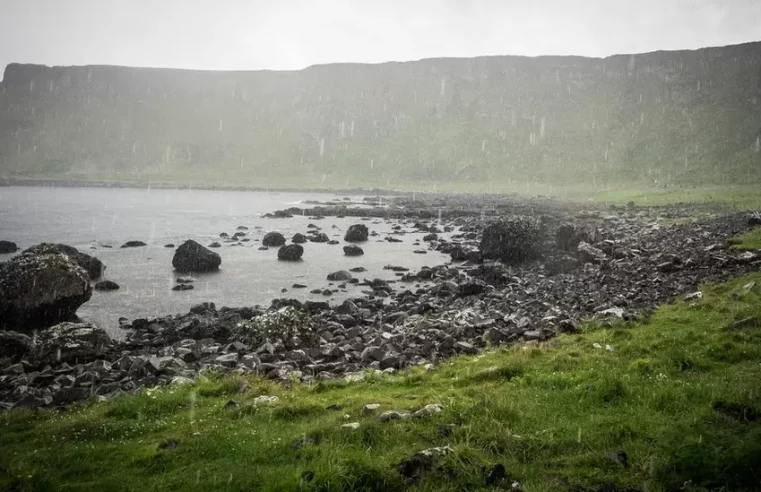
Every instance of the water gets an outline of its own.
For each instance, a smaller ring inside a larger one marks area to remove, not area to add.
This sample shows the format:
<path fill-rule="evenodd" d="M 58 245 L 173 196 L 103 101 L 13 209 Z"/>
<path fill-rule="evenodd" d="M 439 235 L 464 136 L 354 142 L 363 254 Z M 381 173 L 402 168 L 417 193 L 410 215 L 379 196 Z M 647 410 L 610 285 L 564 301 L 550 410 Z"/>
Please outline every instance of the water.
<path fill-rule="evenodd" d="M 424 255 L 412 254 L 414 249 L 426 249 L 426 244 L 412 245 L 425 233 L 410 233 L 400 236 L 402 243 L 389 243 L 382 240 L 396 222 L 377 219 L 366 221 L 355 218 L 311 220 L 301 216 L 285 219 L 262 218 L 264 213 L 293 206 L 308 207 L 306 200 L 330 201 L 342 198 L 331 194 L 142 189 L 0 187 L 0 239 L 14 241 L 23 249 L 42 242 L 66 243 L 101 259 L 107 267 L 104 278 L 117 282 L 122 289 L 111 292 L 93 292 L 92 298 L 79 309 L 78 316 L 104 327 L 112 334 L 118 334 L 118 319 L 186 313 L 193 304 L 211 300 L 218 306 L 237 306 L 268 305 L 273 298 L 282 297 L 340 302 L 347 297 L 360 296 L 363 288 L 347 284 L 347 293 L 338 293 L 330 297 L 308 293 L 311 289 L 331 287 L 325 277 L 331 272 L 363 265 L 368 271 L 356 277 L 394 279 L 394 272 L 382 268 L 390 263 L 412 269 L 444 263 L 448 258 L 434 251 Z M 218 240 L 223 246 L 214 250 L 222 256 L 221 271 L 196 276 L 194 290 L 177 292 L 170 290 L 179 274 L 171 265 L 174 249 L 163 247 L 168 243 L 180 244 L 187 239 L 193 239 L 204 245 Z M 278 230 L 289 240 L 295 232 L 307 233 L 309 222 L 319 226 L 329 237 L 341 241 L 338 245 L 306 243 L 303 261 L 295 263 L 277 261 L 277 250 L 259 251 L 260 241 L 267 231 Z M 344 256 L 342 248 L 344 231 L 353 223 L 362 223 L 380 234 L 362 245 L 365 256 L 354 258 Z M 232 236 L 238 226 L 247 226 L 250 242 L 233 247 L 218 236 L 222 231 Z M 146 247 L 120 249 L 127 240 L 142 240 Z M 291 289 L 293 283 L 306 284 L 308 289 Z M 10 257 L 2 254 L 0 262 Z M 354 202 L 362 197 L 351 197 Z"/>

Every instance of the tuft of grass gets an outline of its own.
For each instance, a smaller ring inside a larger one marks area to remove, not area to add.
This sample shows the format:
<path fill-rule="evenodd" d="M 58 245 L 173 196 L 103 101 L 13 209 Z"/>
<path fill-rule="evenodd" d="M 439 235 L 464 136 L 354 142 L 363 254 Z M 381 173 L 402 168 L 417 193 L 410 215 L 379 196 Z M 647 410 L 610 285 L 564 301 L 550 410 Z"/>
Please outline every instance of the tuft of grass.
<path fill-rule="evenodd" d="M 432 371 L 415 368 L 393 375 L 370 371 L 358 382 L 332 381 L 284 386 L 254 377 L 227 377 L 211 374 L 190 385 L 149 390 L 101 403 L 90 402 L 61 411 L 10 411 L 0 416 L 0 490 L 299 490 L 303 491 L 396 490 L 504 490 L 515 479 L 528 491 L 561 490 L 758 490 L 761 485 L 761 329 L 751 323 L 727 330 L 738 320 L 761 316 L 761 273 L 754 273 L 723 284 L 702 287 L 703 299 L 664 306 L 640 323 L 586 324 L 580 335 L 561 335 L 554 344 L 517 346 L 444 361 Z M 454 452 L 433 462 L 425 472 L 408 479 L 400 474 L 401 463 L 423 448 L 449 446 Z M 367 403 L 379 403 L 382 409 L 412 412 L 434 402 L 443 405 L 443 412 L 428 417 L 384 422 L 362 410 Z M 266 394 L 280 398 L 275 404 L 255 403 L 255 397 Z M 341 425 L 358 421 L 356 431 Z M 504 465 L 505 475 L 489 472 Z M 593 347 L 611 345 L 613 351 Z M 225 405 L 232 398 L 240 405 Z"/>

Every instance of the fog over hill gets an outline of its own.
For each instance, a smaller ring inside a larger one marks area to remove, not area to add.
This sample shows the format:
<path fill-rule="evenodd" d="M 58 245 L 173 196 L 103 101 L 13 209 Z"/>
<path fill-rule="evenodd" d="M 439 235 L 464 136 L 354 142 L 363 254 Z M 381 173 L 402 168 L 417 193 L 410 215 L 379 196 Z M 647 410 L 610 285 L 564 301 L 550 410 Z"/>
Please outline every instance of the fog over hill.
<path fill-rule="evenodd" d="M 733 46 L 597 58 L 496 56 L 462 59 L 428 59 L 405 63 L 317 65 L 298 71 L 223 72 L 105 66 L 62 67 L 16 64 L 7 65 L 0 91 L 0 176 L 5 177 L 175 183 L 217 186 L 426 186 L 459 182 L 484 183 L 685 183 L 692 184 L 761 182 L 761 42 Z"/>

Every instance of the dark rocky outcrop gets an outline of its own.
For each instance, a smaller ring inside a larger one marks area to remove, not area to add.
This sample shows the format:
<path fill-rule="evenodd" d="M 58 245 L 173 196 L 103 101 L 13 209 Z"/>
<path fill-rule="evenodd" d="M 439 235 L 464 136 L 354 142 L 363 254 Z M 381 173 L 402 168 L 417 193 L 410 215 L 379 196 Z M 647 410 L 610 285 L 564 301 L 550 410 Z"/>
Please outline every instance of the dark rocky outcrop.
<path fill-rule="evenodd" d="M 484 259 L 497 259 L 509 264 L 519 264 L 532 259 L 538 258 L 541 254 L 541 229 L 536 219 L 529 217 L 512 217 L 492 224 L 484 229 L 479 249 Z"/>
<path fill-rule="evenodd" d="M 292 238 L 292 242 L 296 244 L 303 244 L 307 242 L 307 238 L 304 234 L 300 233 L 296 233 Z"/>
<path fill-rule="evenodd" d="M 369 232 L 367 227 L 362 224 L 355 224 L 349 227 L 343 239 L 348 242 L 362 242 L 367 241 Z"/>
<path fill-rule="evenodd" d="M 87 273 L 67 255 L 50 251 L 28 250 L 0 265 L 0 323 L 5 328 L 23 330 L 38 327 L 45 327 L 74 318 L 77 308 L 91 298 L 92 292 Z"/>
<path fill-rule="evenodd" d="M 35 254 L 65 254 L 87 272 L 90 279 L 96 279 L 102 276 L 106 268 L 102 261 L 95 257 L 86 254 L 71 246 L 63 244 L 43 243 L 29 248 L 24 252 L 29 252 Z"/>
<path fill-rule="evenodd" d="M 221 259 L 220 255 L 210 250 L 193 240 L 187 240 L 176 249 L 173 259 L 172 264 L 177 271 L 185 273 L 193 273 L 213 271 L 218 269 L 221 264 Z"/>
<path fill-rule="evenodd" d="M 291 244 L 280 247 L 278 251 L 278 260 L 289 261 L 300 261 L 303 254 L 304 248 L 299 244 Z"/>
<path fill-rule="evenodd" d="M 347 256 L 353 256 L 351 257 L 360 256 L 364 254 L 364 253 L 363 249 L 358 246 L 354 245 L 348 245 L 343 247 L 344 254 Z"/>
<path fill-rule="evenodd" d="M 19 249 L 16 243 L 10 241 L 4 240 L 0 240 L 0 254 L 8 254 L 15 253 Z"/>
<path fill-rule="evenodd" d="M 278 247 L 283 245 L 286 241 L 285 237 L 281 233 L 274 231 L 266 233 L 262 241 L 262 245 L 268 247 Z"/>

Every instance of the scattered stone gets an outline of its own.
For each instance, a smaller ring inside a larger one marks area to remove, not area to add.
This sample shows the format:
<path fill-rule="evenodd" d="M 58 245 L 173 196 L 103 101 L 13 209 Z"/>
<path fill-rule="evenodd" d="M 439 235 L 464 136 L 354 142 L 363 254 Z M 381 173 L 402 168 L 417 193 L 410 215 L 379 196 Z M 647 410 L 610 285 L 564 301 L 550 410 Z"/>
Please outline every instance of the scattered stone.
<path fill-rule="evenodd" d="M 702 299 L 703 295 L 701 291 L 697 291 L 692 293 L 691 293 L 684 296 L 684 299 L 687 301 L 699 300 Z"/>
<path fill-rule="evenodd" d="M 116 283 L 109 280 L 103 280 L 98 282 L 94 286 L 94 290 L 104 291 L 108 291 L 117 290 L 121 287 Z"/>
<path fill-rule="evenodd" d="M 172 262 L 173 267 L 179 272 L 188 273 L 205 272 L 217 270 L 221 263 L 221 257 L 216 253 L 211 251 L 193 240 L 188 240 L 179 246 L 175 252 Z"/>
<path fill-rule="evenodd" d="M 180 446 L 180 442 L 178 440 L 172 439 L 167 439 L 163 441 L 158 445 L 158 449 L 163 451 L 175 449 Z"/>
<path fill-rule="evenodd" d="M 397 420 L 406 420 L 410 418 L 410 414 L 408 412 L 392 411 L 385 411 L 379 417 L 380 422 L 387 422 Z"/>
<path fill-rule="evenodd" d="M 146 246 L 148 245 L 144 242 L 136 240 L 130 240 L 125 243 L 120 247 L 122 248 L 126 248 L 139 247 Z"/>
<path fill-rule="evenodd" d="M 350 225 L 343 239 L 347 242 L 362 242 L 367 241 L 369 232 L 367 227 L 362 224 L 355 224 L 351 226 Z"/>
<path fill-rule="evenodd" d="M 344 254 L 347 256 L 351 256 L 353 257 L 360 256 L 364 254 L 364 251 L 359 246 L 353 245 L 348 245 L 343 247 Z"/>
<path fill-rule="evenodd" d="M 254 400 L 254 404 L 256 405 L 260 405 L 272 404 L 276 403 L 279 399 L 277 396 L 268 396 L 264 395 L 266 396 L 260 396 L 255 398 Z"/>
<path fill-rule="evenodd" d="M 307 242 L 307 238 L 304 234 L 298 233 L 296 233 L 292 238 L 292 243 L 299 244 L 303 244 Z"/>
<path fill-rule="evenodd" d="M 341 425 L 341 428 L 345 428 L 349 429 L 354 430 L 358 429 L 360 426 L 359 422 L 351 422 L 353 423 L 349 423 Z"/>
<path fill-rule="evenodd" d="M 439 404 L 430 404 L 414 412 L 413 416 L 417 418 L 422 418 L 429 417 L 433 415 L 437 414 L 443 411 L 443 405 Z"/>
<path fill-rule="evenodd" d="M 286 241 L 285 237 L 280 233 L 275 231 L 266 233 L 262 241 L 262 245 L 268 247 L 278 247 L 284 245 Z"/>
<path fill-rule="evenodd" d="M 13 242 L 5 240 L 0 240 L 0 254 L 9 254 L 14 253 L 19 250 L 17 244 Z"/>
<path fill-rule="evenodd" d="M 327 280 L 332 281 L 348 281 L 353 279 L 353 276 L 348 272 L 344 270 L 339 271 L 328 274 Z"/>
<path fill-rule="evenodd" d="M 380 404 L 367 404 L 363 406 L 363 413 L 366 414 L 370 414 L 374 413 L 378 411 L 380 407 Z"/>
<path fill-rule="evenodd" d="M 208 246 L 210 248 L 220 248 L 221 246 L 221 244 L 220 243 L 215 241 L 215 242 L 210 243 Z"/>
<path fill-rule="evenodd" d="M 173 286 L 171 290 L 174 291 L 180 291 L 193 290 L 194 286 L 191 284 L 180 284 Z"/>

